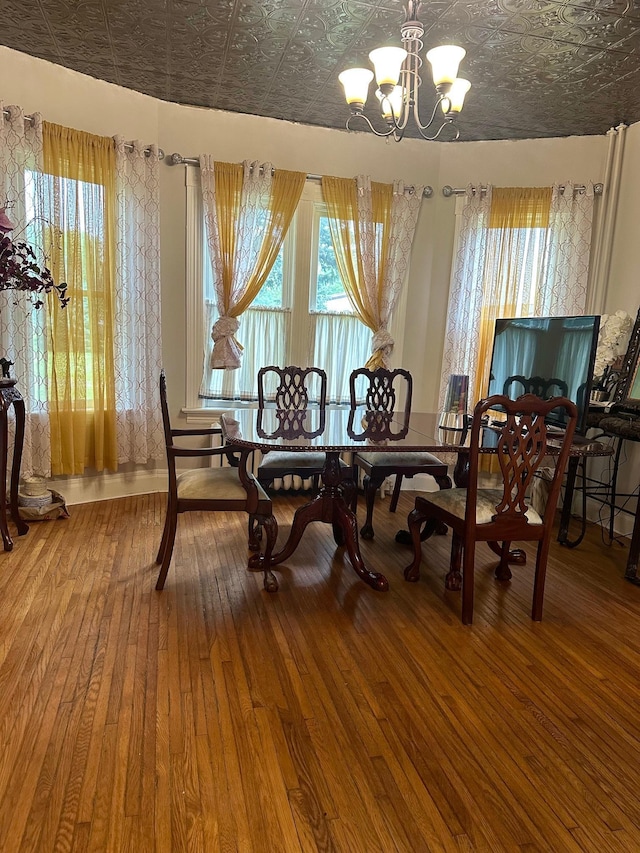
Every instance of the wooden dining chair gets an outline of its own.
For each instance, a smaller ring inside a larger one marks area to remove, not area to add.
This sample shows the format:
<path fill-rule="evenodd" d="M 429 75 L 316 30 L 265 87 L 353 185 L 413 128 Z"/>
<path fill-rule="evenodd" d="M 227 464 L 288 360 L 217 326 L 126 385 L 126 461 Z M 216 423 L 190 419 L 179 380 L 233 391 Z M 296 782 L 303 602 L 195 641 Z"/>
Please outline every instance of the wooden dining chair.
<path fill-rule="evenodd" d="M 441 489 L 451 488 L 447 465 L 430 452 L 408 451 L 404 453 L 364 452 L 357 451 L 353 460 L 354 468 L 364 471 L 363 486 L 366 510 L 366 520 L 359 534 L 365 539 L 374 539 L 373 516 L 376 493 L 386 478 L 396 476 L 389 511 L 396 512 L 403 476 L 409 478 L 417 474 L 427 474 L 432 475 Z M 373 371 L 361 367 L 350 374 L 350 399 L 352 409 L 362 404 L 369 411 L 393 412 L 397 410 L 402 392 L 404 392 L 404 414 L 408 418 L 411 409 L 412 395 L 412 375 L 407 371 L 400 368 L 389 370 L 382 368 Z"/>
<path fill-rule="evenodd" d="M 503 395 L 496 395 L 479 402 L 475 408 L 471 428 L 467 488 L 455 488 L 418 497 L 408 519 L 414 552 L 413 561 L 405 570 L 405 580 L 418 581 L 421 558 L 420 530 L 424 523 L 443 522 L 452 529 L 452 546 L 448 588 L 462 588 L 462 623 L 471 624 L 473 616 L 475 546 L 477 541 L 488 541 L 501 556 L 495 575 L 501 581 L 511 577 L 508 560 L 511 541 L 538 541 L 532 610 L 532 620 L 541 621 L 549 544 L 563 475 L 568 459 L 577 419 L 577 406 L 567 398 L 557 397 L 545 401 L 529 393 L 514 401 Z M 566 429 L 552 436 L 555 464 L 546 507 L 541 516 L 529 503 L 527 495 L 537 470 L 549 452 L 549 437 L 544 419 L 552 410 L 563 407 L 567 415 Z M 493 442 L 500 469 L 500 482 L 496 488 L 478 488 L 478 475 L 481 446 L 488 438 Z M 495 408 L 504 413 L 502 425 L 488 427 L 485 413 Z"/>
<path fill-rule="evenodd" d="M 168 472 L 168 499 L 163 534 L 155 562 L 161 566 L 156 585 L 157 590 L 163 590 L 172 555 L 177 527 L 177 515 L 191 511 L 241 511 L 247 513 L 251 521 L 253 517 L 266 532 L 264 552 L 260 557 L 260 566 L 264 572 L 264 588 L 271 593 L 277 591 L 278 583 L 271 570 L 270 560 L 277 536 L 277 525 L 272 512 L 271 500 L 253 476 L 246 469 L 247 458 L 251 451 L 227 447 L 187 448 L 174 444 L 174 438 L 188 436 L 206 436 L 220 433 L 218 428 L 172 429 L 169 416 L 165 372 L 160 373 L 160 399 L 165 440 Z M 221 457 L 226 456 L 230 467 L 202 467 L 176 472 L 176 458 Z M 249 550 L 258 551 L 260 547 L 253 525 L 249 522 Z"/>
<path fill-rule="evenodd" d="M 277 409 L 291 411 L 304 411 L 312 404 L 323 410 L 326 405 L 327 376 L 324 370 L 316 367 L 303 368 L 295 366 L 280 367 L 272 365 L 260 368 L 258 372 L 258 405 L 261 410 L 268 404 L 273 403 Z M 257 479 L 264 489 L 268 489 L 276 479 L 281 479 L 288 475 L 296 475 L 303 479 L 313 479 L 313 489 L 317 490 L 326 458 L 324 452 L 313 452 L 279 451 L 264 454 L 257 471 Z M 341 459 L 341 465 L 346 471 L 348 467 Z"/>

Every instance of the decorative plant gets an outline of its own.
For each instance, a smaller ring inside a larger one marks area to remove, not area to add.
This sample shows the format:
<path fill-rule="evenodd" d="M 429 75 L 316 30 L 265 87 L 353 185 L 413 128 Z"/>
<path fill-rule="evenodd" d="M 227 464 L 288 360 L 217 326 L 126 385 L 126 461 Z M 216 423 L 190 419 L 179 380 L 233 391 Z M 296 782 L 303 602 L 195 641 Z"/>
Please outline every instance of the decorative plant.
<path fill-rule="evenodd" d="M 51 292 L 55 292 L 63 309 L 69 300 L 66 294 L 67 284 L 63 282 L 59 284 L 55 283 L 51 272 L 47 267 L 38 263 L 36 252 L 27 242 L 13 239 L 9 234 L 14 228 L 6 213 L 6 208 L 0 208 L 0 291 L 13 290 L 27 293 L 33 307 L 38 309 L 44 305 L 42 295 Z"/>
<path fill-rule="evenodd" d="M 627 312 L 619 310 L 612 314 L 603 314 L 601 318 L 597 349 L 594 367 L 594 377 L 596 381 L 606 379 L 606 375 L 625 352 L 629 334 L 633 321 L 632 317 Z"/>

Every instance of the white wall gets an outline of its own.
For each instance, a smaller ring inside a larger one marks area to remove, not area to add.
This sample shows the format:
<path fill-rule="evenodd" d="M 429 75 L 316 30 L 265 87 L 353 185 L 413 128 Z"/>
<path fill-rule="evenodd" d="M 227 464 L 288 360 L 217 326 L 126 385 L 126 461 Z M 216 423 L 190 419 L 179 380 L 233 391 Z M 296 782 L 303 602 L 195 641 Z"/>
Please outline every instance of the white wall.
<path fill-rule="evenodd" d="M 167 103 L 68 70 L 0 46 L 0 94 L 5 104 L 17 103 L 27 112 L 40 111 L 45 119 L 103 135 L 118 135 L 157 143 L 168 154 L 176 151 L 187 157 L 209 152 L 218 159 L 237 162 L 247 158 L 273 162 L 276 167 L 345 176 L 367 173 L 380 182 L 402 177 L 406 183 L 432 184 L 435 197 L 423 201 L 412 258 L 403 341 L 403 363 L 415 377 L 415 408 L 432 408 L 437 400 L 453 241 L 455 199 L 441 196 L 442 185 L 463 186 L 470 182 L 499 185 L 548 185 L 554 181 L 602 181 L 606 149 L 606 136 L 592 137 L 519 141 L 432 143 L 407 139 L 398 144 L 363 133 L 356 134 Z M 184 401 L 185 371 L 185 168 L 161 165 L 162 323 L 165 368 L 168 375 L 172 415 L 177 418 Z M 637 194 L 624 188 L 620 206 L 626 211 L 620 227 L 618 277 L 612 302 L 633 312 L 637 307 L 638 278 L 634 276 L 633 225 Z M 640 125 L 629 130 L 626 160 L 630 183 L 637 180 L 636 170 L 640 169 Z M 464 113 L 460 127 L 464 136 Z"/>

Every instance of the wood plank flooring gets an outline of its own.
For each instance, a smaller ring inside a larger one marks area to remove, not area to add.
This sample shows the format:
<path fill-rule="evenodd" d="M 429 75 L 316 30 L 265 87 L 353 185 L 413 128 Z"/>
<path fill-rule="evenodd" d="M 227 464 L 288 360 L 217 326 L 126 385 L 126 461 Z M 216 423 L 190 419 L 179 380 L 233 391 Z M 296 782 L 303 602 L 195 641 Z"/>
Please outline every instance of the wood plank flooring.
<path fill-rule="evenodd" d="M 362 544 L 366 560 L 390 578 L 390 592 L 376 593 L 360 582 L 324 524 L 310 527 L 293 559 L 277 570 L 281 590 L 273 596 L 262 591 L 262 575 L 246 572 L 246 519 L 239 515 L 193 513 L 181 516 L 172 566 L 163 593 L 154 591 L 165 496 L 151 495 L 74 507 L 68 520 L 35 524 L 10 553 L 0 553 L 0 849 L 3 853 L 240 851 L 246 853 L 417 851 L 640 851 L 640 589 L 623 581 L 626 550 L 602 545 L 597 527 L 574 552 L 552 545 L 543 623 L 531 623 L 532 566 L 516 567 L 508 585 L 493 579 L 494 556 L 482 545 L 477 552 L 475 621 L 472 627 L 461 626 L 459 594 L 443 590 L 450 537 L 437 537 L 423 546 L 422 579 L 409 585 L 401 577 L 410 554 L 392 540 L 412 505 L 411 493 L 403 493 L 397 515 L 388 514 L 388 501 L 377 505 L 375 542 Z M 282 497 L 275 503 L 283 537 L 300 498 Z"/>

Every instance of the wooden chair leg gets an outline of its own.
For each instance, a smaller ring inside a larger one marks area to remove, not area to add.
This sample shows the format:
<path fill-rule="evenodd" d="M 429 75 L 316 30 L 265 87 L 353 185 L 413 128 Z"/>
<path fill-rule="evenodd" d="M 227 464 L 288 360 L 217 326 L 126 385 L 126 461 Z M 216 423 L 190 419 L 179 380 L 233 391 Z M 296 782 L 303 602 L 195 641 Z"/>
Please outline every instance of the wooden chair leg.
<path fill-rule="evenodd" d="M 509 581 L 512 577 L 512 573 L 509 565 L 510 547 L 511 543 L 508 541 L 502 543 L 500 554 L 500 561 L 495 570 L 495 578 L 501 581 Z"/>
<path fill-rule="evenodd" d="M 401 485 L 403 478 L 403 474 L 396 474 L 396 477 L 389 509 L 390 512 L 394 512 L 396 511 L 400 493 L 401 489 Z"/>
<path fill-rule="evenodd" d="M 459 591 L 462 586 L 462 578 L 461 569 L 463 550 L 463 542 L 459 534 L 452 532 L 452 538 L 450 564 L 449 571 L 445 580 L 445 588 L 454 591 Z"/>
<path fill-rule="evenodd" d="M 475 551 L 475 542 L 471 540 L 464 542 L 463 550 L 462 595 L 462 623 L 466 625 L 472 624 L 473 619 L 474 597 L 474 573 Z"/>
<path fill-rule="evenodd" d="M 277 592 L 278 588 L 278 582 L 271 569 L 271 558 L 276 542 L 278 530 L 277 523 L 275 518 L 273 515 L 261 518 L 261 527 L 265 530 L 266 536 L 265 549 L 264 553 L 261 557 L 263 563 L 264 581 L 263 581 L 265 590 L 270 593 Z"/>
<path fill-rule="evenodd" d="M 405 568 L 404 573 L 405 580 L 411 582 L 418 582 L 420 575 L 421 551 L 421 537 L 420 532 L 421 524 L 426 520 L 426 516 L 415 508 L 408 516 L 408 524 L 413 550 L 413 559 L 411 564 Z"/>
<path fill-rule="evenodd" d="M 249 550 L 258 552 L 260 549 L 260 542 L 262 538 L 261 519 L 258 515 L 250 515 L 248 521 L 248 546 Z"/>
<path fill-rule="evenodd" d="M 167 506 L 164 525 L 163 530 L 161 541 L 157 555 L 155 561 L 157 565 L 162 563 L 164 554 L 166 547 L 169 525 L 169 506 Z"/>
<path fill-rule="evenodd" d="M 174 545 L 177 525 L 177 514 L 173 512 L 168 514 L 168 527 L 166 531 L 166 539 L 160 572 L 155 587 L 158 591 L 163 589 L 171 559 Z"/>
<path fill-rule="evenodd" d="M 547 534 L 538 544 L 534 581 L 534 588 L 532 608 L 532 619 L 535 621 L 541 621 L 542 617 L 544 592 L 546 577 L 546 573 L 550 538 Z"/>
<path fill-rule="evenodd" d="M 363 486 L 365 499 L 366 514 L 365 523 L 361 529 L 360 534 L 363 539 L 372 540 L 374 537 L 374 531 L 372 523 L 376 494 L 384 478 L 380 478 L 369 475 L 365 475 L 363 482 Z"/>

